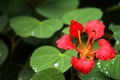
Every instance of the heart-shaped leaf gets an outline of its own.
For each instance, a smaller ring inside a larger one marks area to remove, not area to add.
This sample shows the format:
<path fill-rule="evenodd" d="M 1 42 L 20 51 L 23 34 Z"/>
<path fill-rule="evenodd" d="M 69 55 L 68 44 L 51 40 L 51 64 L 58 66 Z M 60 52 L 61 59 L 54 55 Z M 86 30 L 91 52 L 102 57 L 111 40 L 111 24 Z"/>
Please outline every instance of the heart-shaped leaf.
<path fill-rule="evenodd" d="M 108 76 L 113 78 L 114 79 L 120 79 L 120 55 L 116 55 L 116 57 L 114 59 L 106 61 L 98 61 L 97 66 L 98 64 L 98 68 L 101 69 L 99 70 Z"/>
<path fill-rule="evenodd" d="M 10 24 L 12 28 L 13 28 L 17 35 L 24 37 L 35 36 L 33 37 L 44 38 L 48 38 L 52 36 L 55 32 L 61 28 L 63 24 L 62 23 L 60 20 L 56 19 L 51 19 L 43 21 L 39 21 L 38 19 L 32 17 L 26 16 L 18 16 L 20 17 L 16 17 L 10 20 Z"/>
<path fill-rule="evenodd" d="M 113 37 L 114 37 L 116 41 L 114 46 L 117 52 L 118 50 L 119 52 L 120 46 L 120 25 L 110 24 L 109 29 L 113 31 Z"/>
<path fill-rule="evenodd" d="M 42 71 L 36 73 L 32 78 L 32 80 L 65 80 L 65 78 L 63 74 L 62 75 L 61 71 L 54 68 L 50 68 L 46 69 Z"/>
<path fill-rule="evenodd" d="M 72 20 L 75 20 L 83 24 L 84 24 L 89 21 L 92 20 L 96 19 L 100 19 L 102 16 L 102 11 L 100 9 L 96 8 L 80 8 L 82 9 L 77 9 L 69 12 L 64 15 L 62 19 L 64 23 L 69 24 L 70 24 L 71 19 Z"/>
<path fill-rule="evenodd" d="M 36 7 L 36 11 L 40 14 L 46 17 L 51 18 L 61 18 L 63 14 L 64 14 L 69 11 L 74 10 L 76 7 L 77 9 L 77 7 L 79 3 L 79 1 L 77 0 L 45 0 L 40 2 L 42 3 L 40 5 Z"/>
<path fill-rule="evenodd" d="M 18 80 L 30 80 L 34 74 L 35 73 L 32 68 L 28 67 L 26 67 L 22 70 L 21 70 L 19 75 Z"/>
<path fill-rule="evenodd" d="M 34 51 L 30 61 L 31 67 L 35 70 L 33 71 L 38 72 L 48 68 L 56 68 L 63 72 L 64 72 L 70 68 L 71 66 L 70 62 L 71 58 L 71 56 L 76 56 L 77 55 L 76 51 L 72 50 L 73 51 L 66 51 L 66 52 L 62 54 L 61 52 L 60 54 L 60 51 L 53 47 L 49 46 L 42 46 L 44 47 L 40 47 Z"/>

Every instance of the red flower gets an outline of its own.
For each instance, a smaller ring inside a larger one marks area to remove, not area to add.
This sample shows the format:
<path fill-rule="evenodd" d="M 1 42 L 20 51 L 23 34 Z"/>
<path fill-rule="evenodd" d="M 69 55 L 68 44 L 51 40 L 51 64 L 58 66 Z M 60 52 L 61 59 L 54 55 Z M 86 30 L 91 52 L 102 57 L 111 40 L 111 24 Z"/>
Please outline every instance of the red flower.
<path fill-rule="evenodd" d="M 80 59 L 76 58 L 73 56 L 71 60 L 71 63 L 74 68 L 78 71 L 83 74 L 86 74 L 90 72 L 94 66 L 94 60 L 92 60 Z"/>
<path fill-rule="evenodd" d="M 70 26 L 70 31 L 69 29 L 70 36 L 74 37 L 78 37 L 78 30 L 79 30 L 81 34 L 83 30 L 83 28 L 82 24 L 79 23 L 73 20 L 72 19 Z"/>
<path fill-rule="evenodd" d="M 85 27 L 84 28 L 90 39 L 92 38 L 98 39 L 99 37 L 102 37 L 104 33 L 104 28 L 106 27 L 104 25 L 103 23 L 100 22 L 99 20 L 92 20 L 92 21 L 90 21 L 90 22 L 86 23 Z M 95 33 L 95 35 L 93 35 L 93 33 Z M 91 35 L 92 34 L 92 35 Z"/>
<path fill-rule="evenodd" d="M 56 43 L 58 47 L 63 49 L 68 50 L 74 49 L 74 45 L 73 45 L 69 35 L 63 35 L 60 39 L 56 41 Z"/>
<path fill-rule="evenodd" d="M 103 60 L 108 60 L 114 58 L 114 57 L 116 53 L 115 51 L 109 43 L 109 42 L 104 39 L 100 39 L 98 42 L 98 43 L 100 47 L 98 50 L 93 50 L 94 41 L 99 38 L 103 36 L 104 32 L 104 28 L 105 28 L 104 24 L 99 21 L 100 20 L 95 20 L 88 22 L 84 28 L 85 32 L 88 34 L 88 38 L 86 44 L 87 45 L 83 45 L 81 38 L 81 34 L 83 30 L 83 26 L 79 23 L 73 20 L 72 19 L 70 26 L 69 35 L 63 35 L 60 39 L 56 41 L 56 43 L 59 48 L 64 48 L 62 49 L 69 50 L 74 49 L 78 52 L 78 56 L 79 58 L 72 57 L 71 62 L 72 66 L 81 73 L 84 74 L 86 74 L 90 72 L 94 65 L 94 57 L 95 55 L 98 59 Z M 76 45 L 75 47 L 70 38 L 70 37 L 77 37 L 76 40 L 77 38 L 77 43 L 74 45 Z M 80 45 L 79 46 L 79 47 L 76 46 Z"/>
<path fill-rule="evenodd" d="M 100 39 L 98 42 L 98 43 L 100 47 L 96 52 L 95 56 L 99 59 L 102 60 L 108 60 L 114 58 L 114 57 L 116 53 L 115 51 L 109 43 L 109 42 L 104 39 Z"/>

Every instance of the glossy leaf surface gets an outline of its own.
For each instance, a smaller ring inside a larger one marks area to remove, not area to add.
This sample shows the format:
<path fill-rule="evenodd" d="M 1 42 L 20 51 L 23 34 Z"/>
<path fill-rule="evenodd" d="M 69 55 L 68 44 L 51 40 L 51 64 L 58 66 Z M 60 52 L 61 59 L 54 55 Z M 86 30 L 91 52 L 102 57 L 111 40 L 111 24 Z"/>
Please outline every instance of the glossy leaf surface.
<path fill-rule="evenodd" d="M 42 71 L 36 73 L 32 78 L 32 80 L 65 80 L 65 78 L 61 71 L 54 68 L 50 68 L 46 69 Z"/>
<path fill-rule="evenodd" d="M 18 34 L 20 36 L 24 37 L 35 36 L 33 37 L 43 38 L 47 38 L 51 37 L 54 33 L 62 27 L 62 22 L 60 20 L 56 19 L 51 19 L 43 21 L 39 21 L 38 19 L 28 16 L 18 16 L 20 17 L 16 17 L 10 20 L 10 24 L 12 28 L 13 28 L 17 35 Z"/>
<path fill-rule="evenodd" d="M 64 14 L 69 11 L 74 10 L 76 8 L 77 8 L 79 2 L 77 1 L 79 0 L 45 0 L 40 2 L 42 3 L 40 5 L 36 7 L 36 11 L 40 14 L 46 17 L 51 18 L 61 18 L 63 15 Z"/>
<path fill-rule="evenodd" d="M 116 55 L 116 57 L 114 59 L 106 61 L 98 61 L 98 63 L 97 64 L 101 72 L 102 72 L 108 76 L 114 79 L 120 79 L 120 55 Z"/>
<path fill-rule="evenodd" d="M 72 20 L 75 20 L 83 24 L 84 24 L 89 21 L 92 20 L 96 19 L 100 19 L 102 16 L 102 11 L 100 9 L 96 8 L 80 8 L 82 9 L 77 9 L 67 13 L 63 16 L 63 22 L 66 24 L 70 24 L 71 19 Z"/>
<path fill-rule="evenodd" d="M 62 54 L 60 51 L 53 47 L 49 46 L 42 46 L 44 47 L 40 47 L 34 51 L 32 57 L 31 58 L 31 62 L 30 60 L 31 65 L 35 72 L 38 72 L 48 68 L 56 68 L 62 72 L 64 72 L 70 68 L 71 66 L 70 62 L 71 58 L 71 56 L 75 56 L 78 54 L 74 51 L 66 51 L 66 52 Z"/>

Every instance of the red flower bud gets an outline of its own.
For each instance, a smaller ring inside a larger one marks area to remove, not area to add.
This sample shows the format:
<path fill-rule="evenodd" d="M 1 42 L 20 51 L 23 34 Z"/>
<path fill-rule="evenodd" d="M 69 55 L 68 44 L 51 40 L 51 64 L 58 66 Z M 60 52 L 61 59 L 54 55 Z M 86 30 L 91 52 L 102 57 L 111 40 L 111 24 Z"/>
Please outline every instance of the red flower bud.
<path fill-rule="evenodd" d="M 114 49 L 112 47 L 109 42 L 104 39 L 100 39 L 98 42 L 98 43 L 100 47 L 96 52 L 95 56 L 99 59 L 102 60 L 106 60 L 113 59 L 116 53 Z"/>
<path fill-rule="evenodd" d="M 73 20 L 72 19 L 70 26 L 70 31 L 69 29 L 70 35 L 70 36 L 74 37 L 78 37 L 78 30 L 79 30 L 81 34 L 83 30 L 83 28 L 82 24 L 79 23 Z"/>
<path fill-rule="evenodd" d="M 93 20 L 87 23 L 86 24 L 84 28 L 90 39 L 93 38 L 97 39 L 103 36 L 104 32 L 104 28 L 105 28 L 104 24 L 98 20 Z M 90 35 L 93 34 L 94 31 L 95 35 Z"/>
<path fill-rule="evenodd" d="M 71 63 L 74 68 L 79 72 L 83 74 L 86 74 L 90 72 L 94 66 L 94 60 L 80 59 L 77 58 L 73 56 L 71 60 Z"/>
<path fill-rule="evenodd" d="M 59 49 L 60 48 L 65 49 L 65 50 L 69 50 L 74 49 L 74 45 L 73 45 L 69 35 L 63 35 L 61 38 L 56 41 L 56 43 Z"/>

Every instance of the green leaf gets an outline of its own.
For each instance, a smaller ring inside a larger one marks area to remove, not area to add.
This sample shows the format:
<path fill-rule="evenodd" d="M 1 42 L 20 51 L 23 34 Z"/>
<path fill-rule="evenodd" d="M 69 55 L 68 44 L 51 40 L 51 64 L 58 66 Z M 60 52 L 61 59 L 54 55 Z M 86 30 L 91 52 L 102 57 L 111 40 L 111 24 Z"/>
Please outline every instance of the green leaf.
<path fill-rule="evenodd" d="M 55 32 L 61 28 L 63 24 L 62 23 L 60 20 L 56 19 L 51 19 L 43 21 L 40 21 L 35 18 L 27 16 L 18 16 L 20 17 L 16 17 L 10 20 L 10 24 L 12 28 L 13 28 L 17 35 L 21 36 L 22 37 L 27 37 L 31 36 L 41 38 L 48 38 L 52 36 Z"/>
<path fill-rule="evenodd" d="M 120 25 L 110 24 L 109 29 L 111 29 L 113 31 L 114 35 L 113 36 L 115 39 L 120 41 L 120 35 L 119 37 L 120 31 Z"/>
<path fill-rule="evenodd" d="M 117 52 L 118 50 L 119 52 L 120 46 L 120 25 L 110 24 L 109 29 L 113 31 L 113 37 L 114 37 L 116 41 L 114 46 Z"/>
<path fill-rule="evenodd" d="M 0 32 L 3 32 L 7 24 L 8 20 L 8 18 L 6 14 L 4 14 L 0 16 Z"/>
<path fill-rule="evenodd" d="M 97 64 L 101 72 L 102 72 L 108 76 L 114 79 L 120 79 L 120 55 L 116 55 L 116 57 L 114 59 L 106 61 L 98 61 L 98 63 Z"/>
<path fill-rule="evenodd" d="M 28 12 L 27 8 L 28 10 L 26 3 L 26 1 L 24 0 L 11 0 L 13 1 L 9 0 L 0 0 L 0 11 L 4 12 L 9 14 L 10 12 L 13 16 L 13 13 L 20 13 L 18 14 L 23 13 L 27 12 L 26 13 Z"/>
<path fill-rule="evenodd" d="M 61 18 L 63 15 L 64 14 L 69 11 L 74 10 L 76 7 L 77 9 L 77 7 L 79 3 L 79 1 L 77 0 L 45 0 L 40 2 L 42 3 L 40 5 L 36 7 L 36 11 L 40 14 L 46 17 L 51 18 Z"/>
<path fill-rule="evenodd" d="M 26 67 L 22 70 L 21 70 L 19 75 L 18 80 L 30 80 L 32 77 L 34 73 L 34 72 L 30 67 Z"/>
<path fill-rule="evenodd" d="M 78 73 L 78 77 L 82 80 L 110 80 L 110 78 L 103 74 L 98 68 L 96 64 L 95 64 L 94 68 L 92 70 L 89 74 L 83 74 L 85 75 L 79 74 Z"/>
<path fill-rule="evenodd" d="M 64 15 L 62 19 L 64 23 L 69 25 L 71 21 L 71 20 L 75 20 L 83 24 L 84 24 L 89 21 L 92 20 L 97 19 L 101 19 L 102 15 L 103 14 L 101 10 L 97 8 L 80 8 L 82 9 L 77 9 L 69 12 Z"/>
<path fill-rule="evenodd" d="M 8 49 L 5 43 L 1 40 L 0 41 L 0 66 L 1 66 L 3 62 L 4 62 L 7 57 L 8 53 Z"/>
<path fill-rule="evenodd" d="M 62 32 L 65 34 L 69 34 L 69 28 L 71 27 L 67 27 L 65 28 L 64 28 Z"/>
<path fill-rule="evenodd" d="M 36 73 L 32 78 L 32 80 L 65 80 L 65 78 L 63 74 L 61 73 L 62 72 L 54 68 L 49 68 L 47 69 L 46 69 L 42 71 Z"/>
<path fill-rule="evenodd" d="M 71 58 L 71 56 L 76 56 L 77 54 L 74 50 L 70 51 L 66 51 L 64 54 L 60 53 L 61 52 L 57 49 L 53 47 L 49 46 L 42 46 L 44 47 L 40 47 L 34 51 L 30 61 L 31 67 L 35 70 L 33 71 L 38 72 L 48 68 L 56 68 L 62 72 L 64 72 L 68 70 L 71 66 L 70 62 Z"/>

